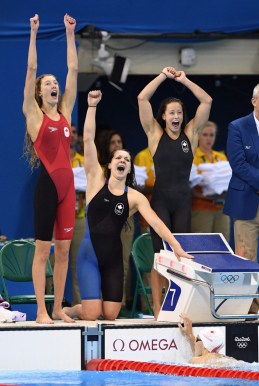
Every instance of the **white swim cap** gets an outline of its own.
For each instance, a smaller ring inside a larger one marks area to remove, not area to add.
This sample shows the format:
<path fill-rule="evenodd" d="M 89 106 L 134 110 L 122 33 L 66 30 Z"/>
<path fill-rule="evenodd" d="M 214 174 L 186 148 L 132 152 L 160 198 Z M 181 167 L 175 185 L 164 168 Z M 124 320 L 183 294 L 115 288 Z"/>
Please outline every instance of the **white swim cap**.
<path fill-rule="evenodd" d="M 224 338 L 222 333 L 220 329 L 216 327 L 204 327 L 198 334 L 205 348 L 210 352 L 214 353 L 219 351 L 224 345 Z"/>

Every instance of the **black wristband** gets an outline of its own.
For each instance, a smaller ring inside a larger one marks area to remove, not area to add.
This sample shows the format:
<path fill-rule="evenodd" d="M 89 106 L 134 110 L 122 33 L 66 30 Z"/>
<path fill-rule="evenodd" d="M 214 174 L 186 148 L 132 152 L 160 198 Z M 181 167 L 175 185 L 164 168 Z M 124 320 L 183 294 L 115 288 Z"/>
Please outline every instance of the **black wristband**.
<path fill-rule="evenodd" d="M 88 105 L 88 107 L 92 107 L 96 108 L 98 106 L 96 105 Z"/>
<path fill-rule="evenodd" d="M 164 74 L 166 78 L 168 78 L 167 74 L 162 71 L 161 70 L 161 74 Z"/>

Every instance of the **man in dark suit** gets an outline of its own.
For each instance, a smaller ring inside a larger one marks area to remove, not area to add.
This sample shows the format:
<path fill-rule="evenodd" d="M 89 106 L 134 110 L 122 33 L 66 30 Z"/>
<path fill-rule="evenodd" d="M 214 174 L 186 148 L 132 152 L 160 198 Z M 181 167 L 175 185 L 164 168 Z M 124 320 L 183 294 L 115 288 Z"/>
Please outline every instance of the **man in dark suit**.
<path fill-rule="evenodd" d="M 257 262 L 257 256 L 259 229 L 259 84 L 253 89 L 252 103 L 254 110 L 251 114 L 231 122 L 228 129 L 227 154 L 232 170 L 232 177 L 230 181 L 224 208 L 224 213 L 228 215 L 234 219 L 235 254 Z M 259 299 L 254 299 L 250 309 L 248 313 L 258 313 L 259 307 Z"/>

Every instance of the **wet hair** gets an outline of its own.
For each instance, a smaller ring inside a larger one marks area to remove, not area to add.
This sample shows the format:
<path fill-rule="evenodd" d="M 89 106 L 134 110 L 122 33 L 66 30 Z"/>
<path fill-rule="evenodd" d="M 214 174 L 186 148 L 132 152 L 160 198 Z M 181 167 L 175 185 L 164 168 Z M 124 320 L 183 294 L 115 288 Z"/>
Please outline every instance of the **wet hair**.
<path fill-rule="evenodd" d="M 183 112 L 183 120 L 181 128 L 182 131 L 184 129 L 187 123 L 187 118 L 186 111 L 185 107 L 183 103 L 180 99 L 172 97 L 167 97 L 169 98 L 164 99 L 161 103 L 158 110 L 156 119 L 162 128 L 163 129 L 165 129 L 166 125 L 166 123 L 164 119 L 162 117 L 165 112 L 166 109 L 168 104 L 173 103 L 178 103 L 181 105 Z"/>
<path fill-rule="evenodd" d="M 39 167 L 40 163 L 39 159 L 37 155 L 33 146 L 33 143 L 28 132 L 26 126 L 26 131 L 24 141 L 23 151 L 23 155 L 27 160 L 32 170 L 35 168 Z M 53 77 L 57 80 L 57 78 L 52 74 L 42 74 L 36 79 L 35 86 L 35 99 L 41 109 L 43 103 L 42 102 L 42 97 L 39 95 L 41 90 L 41 83 L 44 77 L 48 76 L 52 76 Z M 59 89 L 59 96 L 58 107 L 57 105 L 58 111 L 59 111 L 61 100 L 61 94 Z"/>
<path fill-rule="evenodd" d="M 105 166 L 105 177 L 107 180 L 109 179 L 111 174 L 111 170 L 108 167 L 109 163 L 111 162 L 114 157 L 116 152 L 119 151 L 123 151 L 127 152 L 130 156 L 131 169 L 127 176 L 125 184 L 126 184 L 126 186 L 132 187 L 132 188 L 136 186 L 135 173 L 134 164 L 132 155 L 129 150 L 125 149 L 121 149 L 119 150 L 117 149 L 110 153 L 109 155 L 107 164 Z"/>
<path fill-rule="evenodd" d="M 110 149 L 109 151 L 111 139 L 114 135 L 118 135 L 121 139 L 122 143 L 122 149 L 125 146 L 123 140 L 121 133 L 115 130 L 102 130 L 97 137 L 96 144 L 98 155 L 98 159 L 101 166 L 105 166 L 109 162 L 110 154 Z"/>
<path fill-rule="evenodd" d="M 24 140 L 23 151 L 23 155 L 29 164 L 32 170 L 39 167 L 40 163 L 40 161 L 37 155 L 33 146 L 33 143 L 29 134 L 26 127 L 26 130 Z"/>

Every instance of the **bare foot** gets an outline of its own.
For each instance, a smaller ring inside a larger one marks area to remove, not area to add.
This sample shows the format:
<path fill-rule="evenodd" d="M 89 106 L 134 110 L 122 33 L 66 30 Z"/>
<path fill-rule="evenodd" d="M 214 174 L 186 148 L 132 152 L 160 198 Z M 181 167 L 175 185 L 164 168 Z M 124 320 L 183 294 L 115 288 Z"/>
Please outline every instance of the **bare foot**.
<path fill-rule="evenodd" d="M 81 319 L 82 311 L 82 305 L 80 304 L 78 304 L 71 307 L 64 307 L 62 310 L 65 314 L 72 318 Z"/>
<path fill-rule="evenodd" d="M 62 311 L 68 316 L 71 318 L 77 318 L 77 314 L 74 312 L 73 307 L 63 307 Z"/>
<path fill-rule="evenodd" d="M 54 313 L 53 311 L 52 316 L 53 320 L 62 320 L 67 323 L 75 323 L 75 320 L 71 318 L 62 310 L 59 310 L 61 311 Z"/>
<path fill-rule="evenodd" d="M 37 314 L 36 323 L 43 324 L 54 324 L 53 320 L 51 319 L 47 313 L 43 313 L 41 314 Z"/>

